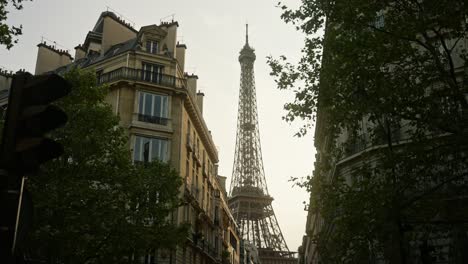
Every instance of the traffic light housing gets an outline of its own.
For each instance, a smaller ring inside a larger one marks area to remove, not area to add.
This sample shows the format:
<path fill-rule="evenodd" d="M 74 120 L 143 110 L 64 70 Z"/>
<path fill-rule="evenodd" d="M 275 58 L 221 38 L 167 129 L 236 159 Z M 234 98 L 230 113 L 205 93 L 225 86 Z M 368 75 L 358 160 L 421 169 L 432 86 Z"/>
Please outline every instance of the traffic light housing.
<path fill-rule="evenodd" d="M 63 147 L 58 143 L 45 137 L 46 133 L 65 124 L 67 120 L 66 114 L 59 107 L 49 104 L 68 94 L 71 89 L 71 85 L 64 79 L 56 74 L 33 76 L 28 73 L 16 74 L 13 79 L 5 121 L 2 143 L 2 168 L 7 169 L 10 173 L 12 172 L 21 174 L 34 172 L 38 170 L 40 164 L 57 157 L 63 153 Z"/>
<path fill-rule="evenodd" d="M 58 157 L 63 154 L 63 145 L 45 136 L 47 133 L 67 123 L 67 114 L 57 106 L 51 104 L 56 100 L 67 95 L 71 90 L 71 84 L 57 74 L 35 76 L 21 71 L 14 76 L 11 85 L 0 150 L 0 255 L 0 263 L 15 263 L 16 247 L 20 243 L 19 239 L 23 238 L 32 220 L 32 202 L 24 184 L 24 175 L 37 173 L 41 164 L 51 159 Z"/>

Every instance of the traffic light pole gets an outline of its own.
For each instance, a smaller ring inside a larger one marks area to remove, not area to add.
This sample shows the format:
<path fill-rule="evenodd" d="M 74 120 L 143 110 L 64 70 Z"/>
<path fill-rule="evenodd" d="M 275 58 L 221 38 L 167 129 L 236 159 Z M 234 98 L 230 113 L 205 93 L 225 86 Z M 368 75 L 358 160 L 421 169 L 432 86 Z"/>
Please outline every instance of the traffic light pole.
<path fill-rule="evenodd" d="M 56 100 L 67 95 L 71 90 L 71 85 L 63 78 L 55 74 L 36 76 L 26 73 L 18 73 L 14 76 L 10 91 L 9 98 L 3 131 L 3 136 L 0 148 L 0 257 L 0 263 L 16 263 L 15 258 L 22 259 L 17 248 L 22 248 L 22 242 L 31 223 L 33 207 L 31 197 L 26 189 L 24 175 L 29 175 L 38 171 L 41 164 L 51 159 L 59 157 L 63 152 L 63 146 L 59 143 L 46 137 L 46 133 L 65 124 L 67 120 L 67 116 L 64 111 L 52 104 Z"/>
<path fill-rule="evenodd" d="M 18 230 L 20 222 L 20 218 L 21 214 L 24 189 L 24 188 L 26 177 L 22 176 L 24 177 L 21 177 L 21 184 L 20 188 L 19 199 L 18 203 L 17 210 L 15 225 L 13 239 L 11 252 L 14 254 L 16 248 L 16 244 L 18 235 Z"/>
<path fill-rule="evenodd" d="M 2 171 L 1 175 L 0 186 L 1 193 L 0 202 L 2 216 L 0 220 L 0 260 L 6 260 L 10 263 L 14 262 L 13 258 L 15 249 L 14 245 L 16 225 L 19 208 L 15 205 L 19 205 L 20 198 L 20 186 L 19 182 L 23 175 L 15 175 L 15 154 L 16 134 L 21 106 L 21 99 L 24 87 L 31 75 L 27 74 L 19 74 L 14 77 L 10 91 L 10 93 L 1 148 L 1 152 L 0 167 Z"/>

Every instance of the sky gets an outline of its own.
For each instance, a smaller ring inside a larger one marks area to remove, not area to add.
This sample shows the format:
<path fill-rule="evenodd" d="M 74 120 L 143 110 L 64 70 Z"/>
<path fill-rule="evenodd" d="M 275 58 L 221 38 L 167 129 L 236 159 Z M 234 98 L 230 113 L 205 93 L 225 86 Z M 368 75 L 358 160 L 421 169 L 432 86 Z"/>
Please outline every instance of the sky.
<path fill-rule="evenodd" d="M 74 57 L 74 47 L 83 42 L 88 31 L 92 29 L 102 11 L 110 10 L 118 13 L 138 29 L 143 26 L 172 20 L 172 16 L 179 22 L 178 35 L 179 41 L 187 45 L 186 62 L 186 71 L 198 75 L 198 89 L 205 93 L 204 106 L 204 117 L 219 152 L 219 174 L 231 178 L 235 147 L 240 70 L 238 55 L 245 42 L 245 23 L 249 23 L 249 45 L 255 49 L 257 59 L 254 67 L 257 93 L 257 103 L 263 160 L 269 193 L 274 197 L 273 207 L 282 231 L 290 250 L 296 251 L 301 242 L 305 230 L 306 214 L 303 201 L 308 201 L 308 195 L 304 189 L 295 186 L 288 180 L 292 177 L 304 177 L 312 173 L 315 153 L 313 145 L 313 128 L 307 136 L 299 138 L 293 136 L 303 124 L 299 121 L 290 125 L 281 119 L 286 113 L 282 106 L 294 98 L 292 92 L 278 90 L 266 62 L 266 56 L 271 55 L 275 58 L 283 54 L 293 62 L 300 58 L 300 51 L 304 43 L 304 36 L 291 25 L 283 22 L 280 17 L 282 11 L 275 6 L 278 1 L 264 0 L 176 0 L 166 1 L 144 0 L 125 1 L 121 0 L 35 0 L 31 2 L 24 2 L 24 9 L 20 11 L 11 10 L 7 23 L 16 25 L 23 24 L 23 33 L 18 44 L 10 50 L 0 46 L 0 68 L 15 71 L 22 68 L 34 73 L 37 51 L 37 44 L 44 38 L 50 45 L 55 41 L 58 48 L 68 49 Z M 287 0 L 286 5 L 296 8 L 299 4 L 299 0 Z"/>

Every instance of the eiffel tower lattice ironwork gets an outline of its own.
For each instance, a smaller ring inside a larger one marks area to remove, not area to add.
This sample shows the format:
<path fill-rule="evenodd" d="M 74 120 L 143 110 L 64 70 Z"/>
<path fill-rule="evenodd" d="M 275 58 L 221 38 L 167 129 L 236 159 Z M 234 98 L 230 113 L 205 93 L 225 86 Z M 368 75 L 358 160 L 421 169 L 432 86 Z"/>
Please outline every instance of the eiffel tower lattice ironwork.
<path fill-rule="evenodd" d="M 279 226 L 278 222 L 272 207 L 273 198 L 269 195 L 264 172 L 259 134 L 254 75 L 254 62 L 256 58 L 254 49 L 249 46 L 248 39 L 248 25 L 246 25 L 246 42 L 240 53 L 239 60 L 241 67 L 237 130 L 234 163 L 229 196 L 229 206 L 238 225 L 243 239 L 256 247 L 262 264 L 273 263 L 295 263 L 296 259 L 289 250 Z"/>

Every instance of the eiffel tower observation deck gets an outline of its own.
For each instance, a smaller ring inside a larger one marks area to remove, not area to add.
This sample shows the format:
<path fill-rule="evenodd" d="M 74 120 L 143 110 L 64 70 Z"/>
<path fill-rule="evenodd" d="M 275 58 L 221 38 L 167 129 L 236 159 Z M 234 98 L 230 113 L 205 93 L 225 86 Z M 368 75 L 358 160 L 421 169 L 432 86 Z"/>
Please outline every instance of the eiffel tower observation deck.
<path fill-rule="evenodd" d="M 254 49 L 250 47 L 248 40 L 248 25 L 246 25 L 246 42 L 240 53 L 239 60 L 241 67 L 237 130 L 234 164 L 229 196 L 229 206 L 238 225 L 243 239 L 256 247 L 262 264 L 270 264 L 297 263 L 294 252 L 290 252 L 284 238 L 275 215 L 272 205 L 273 198 L 268 191 L 263 165 L 259 131 L 254 74 L 254 63 L 256 58 Z"/>

